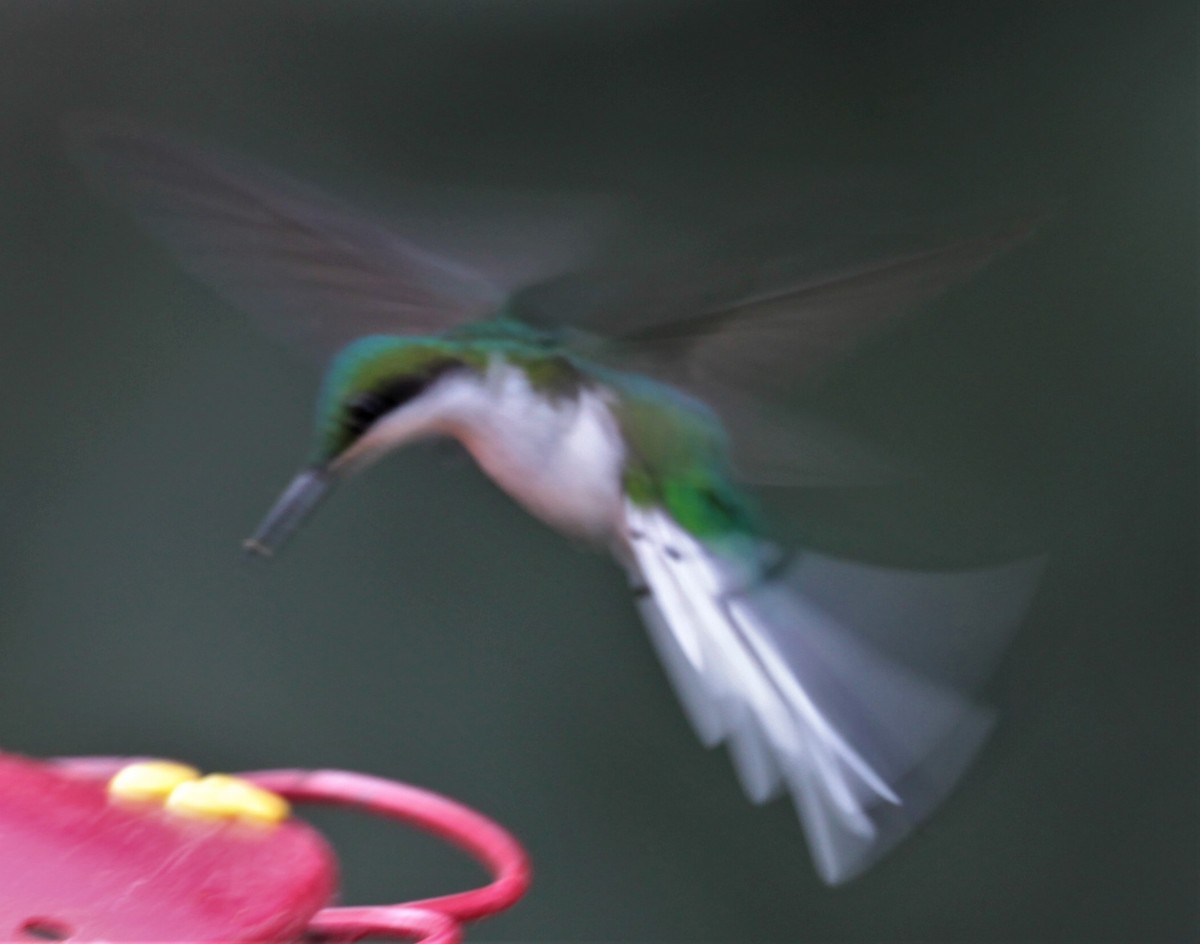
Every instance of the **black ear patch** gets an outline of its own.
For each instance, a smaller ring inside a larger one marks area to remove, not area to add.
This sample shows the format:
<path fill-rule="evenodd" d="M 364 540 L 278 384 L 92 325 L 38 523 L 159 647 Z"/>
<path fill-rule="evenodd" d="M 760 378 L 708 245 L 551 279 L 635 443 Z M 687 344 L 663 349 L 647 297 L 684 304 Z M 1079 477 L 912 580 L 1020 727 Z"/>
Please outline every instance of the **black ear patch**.
<path fill-rule="evenodd" d="M 347 400 L 343 407 L 342 424 L 349 441 L 353 441 L 384 415 L 413 399 L 427 389 L 442 374 L 456 366 L 455 362 L 447 361 L 434 365 L 423 371 L 391 379 L 373 389 L 361 392 Z"/>

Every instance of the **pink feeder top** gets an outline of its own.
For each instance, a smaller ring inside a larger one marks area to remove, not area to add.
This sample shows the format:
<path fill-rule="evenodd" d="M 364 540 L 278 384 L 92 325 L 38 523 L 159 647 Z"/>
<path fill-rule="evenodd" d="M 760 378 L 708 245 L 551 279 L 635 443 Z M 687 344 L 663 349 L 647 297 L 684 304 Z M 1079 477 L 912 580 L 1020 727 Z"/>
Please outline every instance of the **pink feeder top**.
<path fill-rule="evenodd" d="M 286 810 L 277 798 L 348 807 L 418 826 L 449 840 L 483 862 L 495 879 L 480 889 L 402 905 L 326 908 L 336 891 L 337 859 L 315 829 L 292 817 L 273 822 L 250 815 L 198 813 L 170 800 L 112 795 L 108 782 L 131 762 L 123 758 L 75 759 L 46 763 L 0 753 L 0 941 L 296 941 L 314 933 L 325 940 L 352 941 L 369 935 L 447 944 L 461 940 L 461 922 L 483 918 L 516 903 L 531 878 L 527 857 L 518 843 L 496 823 L 446 798 L 400 783 L 339 771 L 273 771 L 222 779 L 245 793 L 259 794 Z"/>

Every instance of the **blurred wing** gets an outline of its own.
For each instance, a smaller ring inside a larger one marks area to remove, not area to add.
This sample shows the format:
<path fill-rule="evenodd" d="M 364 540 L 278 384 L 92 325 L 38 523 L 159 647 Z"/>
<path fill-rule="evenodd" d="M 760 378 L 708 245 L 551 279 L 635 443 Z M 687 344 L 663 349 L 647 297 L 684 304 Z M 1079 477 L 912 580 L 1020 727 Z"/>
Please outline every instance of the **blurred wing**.
<path fill-rule="evenodd" d="M 368 333 L 434 333 L 496 310 L 505 295 L 497 286 L 468 268 L 423 249 L 301 185 L 215 150 L 183 144 L 117 120 L 95 120 L 71 126 L 68 133 L 84 164 L 107 190 L 114 191 L 132 208 L 137 218 L 176 255 L 183 266 L 229 301 L 264 322 L 273 333 L 322 354 Z"/>
<path fill-rule="evenodd" d="M 919 472 L 907 463 L 821 417 L 794 409 L 788 410 L 768 398 L 748 394 L 739 389 L 715 382 L 691 389 L 702 389 L 704 398 L 721 419 L 730 443 L 733 472 L 740 481 L 756 486 L 777 487 L 839 487 L 876 486 L 912 478 Z"/>
<path fill-rule="evenodd" d="M 967 278 L 1031 233 L 1031 226 L 1023 225 L 997 234 L 891 258 L 814 278 L 791 273 L 812 265 L 793 262 L 739 266 L 707 258 L 668 275 L 616 280 L 616 286 L 563 284 L 533 289 L 517 299 L 532 309 L 583 308 L 585 313 L 572 319 L 600 331 L 608 341 L 597 343 L 595 353 L 626 369 L 649 374 L 696 395 L 719 415 L 732 439 L 735 465 L 740 478 L 758 485 L 866 484 L 895 478 L 908 472 L 868 445 L 813 418 L 795 417 L 786 407 L 800 386 L 847 355 L 857 343 L 887 327 L 891 322 Z"/>
<path fill-rule="evenodd" d="M 937 574 L 869 567 L 805 554 L 783 575 L 748 582 L 743 568 L 687 534 L 663 510 L 626 503 L 627 524 L 634 561 L 633 579 L 645 587 L 641 608 L 657 650 L 698 735 L 707 746 L 727 743 L 741 783 L 752 802 L 762 802 L 786 790 L 795 802 L 819 874 L 830 884 L 842 883 L 867 868 L 926 817 L 953 786 L 991 728 L 991 715 L 964 694 L 990 667 L 1024 614 L 1041 568 L 1038 561 L 991 569 Z M 897 659 L 896 644 L 922 650 Z M 876 635 L 869 643 L 862 634 L 867 628 Z"/>
<path fill-rule="evenodd" d="M 905 312 L 928 301 L 977 272 L 992 259 L 1030 234 L 1029 226 L 885 260 L 814 279 L 788 279 L 781 266 L 767 267 L 747 280 L 740 298 L 714 302 L 693 311 L 660 311 L 651 322 L 628 326 L 613 336 L 618 354 L 700 393 L 710 384 L 783 395 L 796 389 L 799 383 L 847 354 L 856 344 L 882 329 Z M 776 281 L 777 288 L 755 289 L 754 282 Z"/>

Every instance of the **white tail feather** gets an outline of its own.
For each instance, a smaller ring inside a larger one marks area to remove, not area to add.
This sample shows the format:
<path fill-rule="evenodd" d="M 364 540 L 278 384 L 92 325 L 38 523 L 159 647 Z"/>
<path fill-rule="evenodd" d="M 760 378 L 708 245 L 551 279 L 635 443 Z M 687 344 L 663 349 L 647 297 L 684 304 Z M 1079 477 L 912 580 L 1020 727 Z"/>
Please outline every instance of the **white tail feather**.
<path fill-rule="evenodd" d="M 705 745 L 727 743 L 741 783 L 752 802 L 764 802 L 787 787 L 802 819 L 817 868 L 826 882 L 839 883 L 864 870 L 922 819 L 952 786 L 989 730 L 991 715 L 945 685 L 919 676 L 858 639 L 859 621 L 910 624 L 925 614 L 954 640 L 961 622 L 985 623 L 988 646 L 1015 626 L 1037 576 L 1035 564 L 935 575 L 867 567 L 804 554 L 787 574 L 771 580 L 749 580 L 739 562 L 692 537 L 662 510 L 626 503 L 627 524 L 637 577 L 648 589 L 640 604 L 653 641 L 691 721 Z M 929 626 L 922 626 L 922 647 L 931 652 Z M 864 587 L 861 596 L 848 591 L 856 580 Z M 834 590 L 822 595 L 825 580 Z"/>

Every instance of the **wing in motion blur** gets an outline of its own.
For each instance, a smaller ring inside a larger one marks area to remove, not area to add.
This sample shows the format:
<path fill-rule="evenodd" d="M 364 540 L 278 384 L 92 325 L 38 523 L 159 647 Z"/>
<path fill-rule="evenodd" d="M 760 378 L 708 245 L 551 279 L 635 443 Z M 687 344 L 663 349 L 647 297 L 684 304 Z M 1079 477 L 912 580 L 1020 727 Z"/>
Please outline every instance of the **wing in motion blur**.
<path fill-rule="evenodd" d="M 275 335 L 321 356 L 367 334 L 433 334 L 497 311 L 511 286 L 447 257 L 441 256 L 307 187 L 227 153 L 153 133 L 125 120 L 106 117 L 76 120 L 67 130 L 74 150 L 101 188 L 115 194 L 191 273 L 265 325 Z M 521 277 L 538 268 L 527 266 Z"/>
<path fill-rule="evenodd" d="M 681 261 L 666 250 L 631 271 L 588 267 L 601 242 L 613 242 L 618 214 L 633 231 L 632 214 L 611 212 L 605 220 L 581 201 L 551 198 L 553 211 L 535 210 L 518 226 L 480 225 L 511 246 L 491 255 L 492 265 L 468 264 L 428 248 L 428 241 L 399 235 L 301 184 L 216 149 L 182 142 L 121 119 L 106 117 L 76 120 L 68 130 L 74 149 L 104 189 L 115 192 L 188 270 L 277 335 L 323 358 L 356 338 L 371 334 L 434 334 L 505 310 L 542 327 L 584 329 L 580 334 L 564 333 L 564 342 L 624 370 L 646 373 L 692 393 L 716 411 L 731 435 L 736 470 L 746 482 L 768 485 L 855 485 L 894 479 L 909 471 L 859 439 L 789 407 L 787 400 L 799 385 L 843 357 L 863 338 L 968 277 L 1031 232 L 1029 224 L 844 269 L 832 275 L 789 257 L 754 260 L 715 248 L 687 252 Z M 574 208 L 581 219 L 564 225 L 563 217 Z"/>

